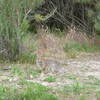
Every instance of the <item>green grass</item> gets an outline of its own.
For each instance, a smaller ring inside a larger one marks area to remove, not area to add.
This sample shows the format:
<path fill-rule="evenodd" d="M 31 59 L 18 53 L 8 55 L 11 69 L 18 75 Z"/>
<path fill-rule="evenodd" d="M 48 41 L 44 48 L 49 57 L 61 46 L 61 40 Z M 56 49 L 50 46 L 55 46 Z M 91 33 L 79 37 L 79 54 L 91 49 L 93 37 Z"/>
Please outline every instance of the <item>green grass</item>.
<path fill-rule="evenodd" d="M 72 80 L 76 80 L 78 78 L 74 75 L 70 74 L 65 74 L 61 77 L 64 77 Z"/>
<path fill-rule="evenodd" d="M 19 61 L 18 59 L 19 63 L 24 63 L 35 64 L 36 62 L 36 54 L 32 54 L 28 53 L 30 54 L 27 53 L 25 54 L 21 54 L 23 55 L 19 56 Z"/>
<path fill-rule="evenodd" d="M 1 86 L 0 87 L 0 100 L 4 100 L 6 89 L 5 87 Z"/>
<path fill-rule="evenodd" d="M 13 75 L 21 75 L 22 73 L 21 69 L 17 66 L 15 64 L 13 67 L 12 65 L 11 71 Z"/>
<path fill-rule="evenodd" d="M 27 35 L 23 37 L 22 42 L 23 49 L 22 47 L 23 51 L 22 52 L 18 57 L 19 64 L 20 63 L 24 63 L 35 64 L 36 62 L 37 55 L 36 54 L 37 47 L 36 43 L 36 39 L 35 35 L 31 34 L 27 34 Z"/>
<path fill-rule="evenodd" d="M 67 56 L 70 58 L 76 58 L 78 54 L 78 51 L 74 50 L 70 50 L 67 52 Z"/>
<path fill-rule="evenodd" d="M 31 79 L 36 78 L 40 75 L 40 74 L 42 70 L 40 69 L 34 69 L 34 67 L 26 66 L 29 68 L 23 68 L 25 69 L 21 68 L 19 67 L 21 66 L 13 65 L 11 68 L 11 73 L 14 75 L 18 75 L 21 80 L 26 79 L 33 78 Z"/>
<path fill-rule="evenodd" d="M 86 84 L 89 84 L 97 87 L 100 86 L 100 79 L 96 78 L 92 76 L 90 77 L 89 75 L 89 79 L 93 81 L 89 82 L 86 82 Z"/>
<path fill-rule="evenodd" d="M 97 34 L 96 39 L 100 39 L 100 35 L 98 35 Z"/>
<path fill-rule="evenodd" d="M 89 82 L 89 84 L 77 82 L 75 82 L 69 85 L 64 86 L 60 92 L 63 96 L 64 94 L 64 98 L 74 98 L 71 100 L 92 100 L 92 98 L 95 98 L 96 100 L 100 100 L 100 83 L 99 79 L 94 79 L 96 80 L 92 80 L 94 84 L 90 84 Z"/>
<path fill-rule="evenodd" d="M 66 43 L 64 47 L 65 52 L 77 52 L 75 53 L 80 52 L 91 52 L 100 51 L 100 47 L 93 45 L 95 46 L 90 46 L 86 44 L 74 43 Z"/>
<path fill-rule="evenodd" d="M 68 94 L 72 94 L 70 93 L 77 94 L 81 94 L 84 90 L 86 88 L 82 83 L 76 82 L 72 84 L 64 87 L 63 91 Z"/>
<path fill-rule="evenodd" d="M 51 82 L 55 82 L 56 80 L 56 78 L 52 76 L 50 76 L 46 78 L 45 77 L 44 81 Z"/>
<path fill-rule="evenodd" d="M 64 100 L 68 100 L 66 98 L 74 98 L 71 100 L 91 100 L 90 97 L 92 97 L 93 94 L 96 94 L 94 95 L 96 99 L 96 100 L 100 100 L 100 79 L 95 78 L 94 76 L 90 76 L 88 77 L 91 82 L 92 79 L 92 82 L 87 84 L 87 83 L 83 82 L 85 83 L 78 82 L 77 77 L 72 74 L 64 75 L 60 77 L 64 77 L 67 78 L 74 81 L 73 82 L 73 83 L 69 85 L 64 85 L 66 86 L 57 89 L 57 92 L 56 89 L 53 90 L 53 87 L 52 89 L 44 86 L 40 84 L 35 83 L 28 81 L 27 80 L 27 79 L 22 77 L 23 74 L 28 77 L 33 74 L 33 78 L 38 76 L 41 72 L 41 70 L 37 69 L 33 69 L 35 68 L 31 67 L 27 69 L 24 70 L 26 70 L 24 74 L 22 69 L 21 71 L 21 68 L 17 66 L 14 65 L 13 64 L 11 72 L 12 71 L 14 75 L 19 75 L 21 77 L 19 81 L 17 83 L 19 87 L 20 85 L 20 88 L 16 87 L 17 86 L 13 87 L 8 87 L 10 88 L 6 87 L 0 86 L 0 100 L 61 100 L 53 94 L 52 95 L 52 91 L 54 91 L 55 91 L 54 93 L 61 96 L 59 97 L 61 98 L 65 98 Z M 56 78 L 58 78 L 58 75 L 57 77 L 53 76 L 47 76 L 49 77 L 45 78 L 45 81 L 50 82 L 56 82 Z"/>
<path fill-rule="evenodd" d="M 100 86 L 96 91 L 97 100 L 100 100 Z"/>
<path fill-rule="evenodd" d="M 54 28 L 51 30 L 49 31 L 55 35 L 55 36 L 60 37 L 64 36 L 65 34 L 65 32 L 60 30 L 59 28 Z"/>
<path fill-rule="evenodd" d="M 31 78 L 35 78 L 39 76 L 38 75 L 42 72 L 40 71 L 42 70 L 38 69 L 29 68 L 26 72 L 26 76 Z"/>
<path fill-rule="evenodd" d="M 34 84 L 29 84 L 24 87 L 22 90 L 22 87 L 20 91 L 20 89 L 7 88 L 7 87 L 0 86 L 0 100 L 58 100 L 58 99 L 55 95 L 51 94 L 48 92 L 50 89 L 46 87 L 39 84 L 36 84 L 32 83 Z"/>
<path fill-rule="evenodd" d="M 80 95 L 79 100 L 86 100 L 86 97 L 85 96 L 81 96 Z"/>

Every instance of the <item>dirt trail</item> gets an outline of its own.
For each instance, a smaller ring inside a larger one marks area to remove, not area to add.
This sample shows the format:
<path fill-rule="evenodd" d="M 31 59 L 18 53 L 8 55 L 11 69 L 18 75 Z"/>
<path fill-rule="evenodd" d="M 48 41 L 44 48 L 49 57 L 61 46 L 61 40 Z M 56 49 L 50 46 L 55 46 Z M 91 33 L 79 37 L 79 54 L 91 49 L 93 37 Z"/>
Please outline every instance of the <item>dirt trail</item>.
<path fill-rule="evenodd" d="M 64 86 L 68 84 L 72 84 L 73 83 L 77 80 L 80 82 L 83 82 L 90 81 L 89 78 L 90 77 L 94 77 L 100 79 L 100 53 L 96 53 L 92 54 L 88 53 L 90 54 L 83 54 L 78 57 L 75 59 L 66 59 L 62 61 L 60 59 L 60 62 L 56 60 L 57 61 L 53 61 L 49 62 L 49 67 L 52 67 L 52 72 L 51 70 L 45 73 L 43 73 L 43 72 L 38 75 L 38 77 L 35 77 L 35 78 L 31 76 L 25 79 L 30 82 L 39 83 L 46 86 L 56 88 Z M 13 86 L 18 86 L 18 81 L 20 80 L 20 76 L 16 75 L 16 76 L 11 73 L 11 70 L 1 70 L 0 73 L 0 84 L 10 86 L 8 85 Z M 53 82 L 44 81 L 45 77 L 46 78 L 50 76 L 54 77 L 57 79 Z M 20 66 L 26 66 L 24 65 L 18 65 Z M 10 65 L 9 66 L 5 66 L 5 67 L 9 67 Z M 29 66 L 27 65 L 26 65 L 27 67 Z M 25 67 L 21 67 L 23 68 Z"/>
<path fill-rule="evenodd" d="M 57 59 L 54 63 L 54 61 L 49 62 L 48 66 L 55 72 L 52 73 L 48 72 L 47 74 L 43 74 L 37 79 L 39 80 L 35 79 L 34 79 L 30 81 L 41 83 L 44 85 L 51 87 L 59 87 L 63 85 L 70 84 L 71 84 L 76 81 L 75 80 L 74 78 L 78 79 L 80 82 L 89 81 L 89 79 L 88 81 L 89 77 L 94 77 L 100 79 L 100 53 L 96 53 L 92 54 L 90 53 L 88 54 L 83 54 L 78 57 L 75 59 L 65 59 L 64 61 L 64 58 L 61 62 L 61 60 L 57 62 Z M 44 78 L 49 76 L 50 75 L 55 76 L 59 76 L 57 77 L 57 81 L 56 82 L 48 83 L 50 82 L 45 82 L 42 80 L 40 79 L 44 79 Z M 64 75 L 67 77 L 60 77 Z"/>

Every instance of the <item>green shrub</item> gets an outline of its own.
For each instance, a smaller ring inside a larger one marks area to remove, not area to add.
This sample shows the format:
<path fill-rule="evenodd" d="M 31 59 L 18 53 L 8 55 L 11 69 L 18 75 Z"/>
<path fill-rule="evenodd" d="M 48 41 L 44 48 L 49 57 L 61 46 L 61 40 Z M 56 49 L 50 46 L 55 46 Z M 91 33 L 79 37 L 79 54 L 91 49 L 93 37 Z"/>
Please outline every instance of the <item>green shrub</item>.
<path fill-rule="evenodd" d="M 33 9 L 41 4 L 43 0 L 0 0 L 0 38 L 1 36 L 4 37 L 7 44 L 6 47 L 6 51 L 8 52 L 8 56 L 7 54 L 9 60 L 16 60 L 16 59 L 20 52 L 20 45 L 22 41 L 21 41 L 23 36 L 27 34 L 27 29 L 29 26 L 27 21 L 25 20 L 26 14 L 27 13 L 29 9 Z M 3 49 L 5 49 L 4 47 Z"/>
<path fill-rule="evenodd" d="M 39 84 L 35 84 L 34 83 L 30 84 L 27 84 L 25 88 L 22 89 L 22 87 L 20 91 L 17 89 L 9 88 L 5 88 L 1 86 L 0 89 L 0 100 L 58 100 L 56 96 L 52 94 L 48 93 L 48 90 L 50 90 L 46 87 Z"/>

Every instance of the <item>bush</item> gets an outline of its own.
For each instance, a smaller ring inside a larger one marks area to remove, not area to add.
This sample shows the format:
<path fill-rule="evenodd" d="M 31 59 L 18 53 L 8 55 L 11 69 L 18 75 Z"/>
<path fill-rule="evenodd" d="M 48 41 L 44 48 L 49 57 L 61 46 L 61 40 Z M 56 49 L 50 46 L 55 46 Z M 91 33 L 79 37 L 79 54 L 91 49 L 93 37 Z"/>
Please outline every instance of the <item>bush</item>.
<path fill-rule="evenodd" d="M 100 11 L 99 14 L 98 14 L 96 19 L 95 22 L 95 29 L 98 34 L 100 34 Z"/>
<path fill-rule="evenodd" d="M 29 27 L 28 23 L 25 19 L 26 14 L 28 11 L 28 10 L 32 8 L 33 9 L 38 6 L 41 2 L 39 2 L 43 0 L 0 0 L 0 37 L 3 37 L 4 42 L 3 42 L 4 44 L 0 44 L 0 47 L 3 45 L 5 45 L 0 48 L 0 51 L 3 49 L 5 51 L 1 53 L 4 54 L 5 54 L 6 51 L 5 59 L 6 58 L 7 58 L 11 61 L 16 59 L 20 52 L 20 47 L 21 41 L 23 37 L 27 32 L 27 28 Z M 4 43 L 5 41 L 6 43 L 6 44 Z"/>

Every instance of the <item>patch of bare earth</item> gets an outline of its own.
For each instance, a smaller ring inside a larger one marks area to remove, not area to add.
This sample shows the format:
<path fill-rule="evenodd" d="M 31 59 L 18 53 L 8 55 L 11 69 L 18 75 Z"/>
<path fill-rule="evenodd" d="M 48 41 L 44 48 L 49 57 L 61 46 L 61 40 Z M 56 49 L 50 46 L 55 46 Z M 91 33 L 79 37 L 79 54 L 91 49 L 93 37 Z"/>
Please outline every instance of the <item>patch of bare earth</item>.
<path fill-rule="evenodd" d="M 69 78 L 63 77 L 61 76 L 66 75 L 72 75 L 79 79 L 80 81 L 84 81 L 84 79 L 88 78 L 90 76 L 95 76 L 96 78 L 100 78 L 100 53 L 96 53 L 92 54 L 83 54 L 79 56 L 75 59 L 65 59 L 61 60 L 61 59 L 59 60 L 55 59 L 57 60 L 50 59 L 45 63 L 49 66 L 46 67 L 49 67 L 48 70 L 45 71 L 45 69 L 38 77 L 29 79 L 29 81 L 27 78 L 28 81 L 35 82 L 51 87 L 60 87 L 60 86 L 73 83 L 75 80 Z M 5 80 L 14 81 L 14 80 L 17 81 L 18 77 L 19 76 L 13 77 L 13 74 L 11 74 L 9 69 L 7 70 L 3 70 L 1 67 L 0 76 L 0 80 L 1 82 Z M 49 76 L 53 76 L 56 77 L 56 81 L 54 82 L 47 82 L 43 80 L 47 77 Z M 28 67 L 30 67 L 30 65 L 18 65 L 20 66 L 18 67 L 23 66 L 23 68 Z M 11 65 L 7 65 L 4 67 L 8 67 Z M 33 67 L 35 68 L 34 65 Z"/>

